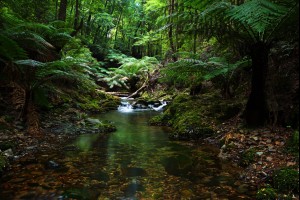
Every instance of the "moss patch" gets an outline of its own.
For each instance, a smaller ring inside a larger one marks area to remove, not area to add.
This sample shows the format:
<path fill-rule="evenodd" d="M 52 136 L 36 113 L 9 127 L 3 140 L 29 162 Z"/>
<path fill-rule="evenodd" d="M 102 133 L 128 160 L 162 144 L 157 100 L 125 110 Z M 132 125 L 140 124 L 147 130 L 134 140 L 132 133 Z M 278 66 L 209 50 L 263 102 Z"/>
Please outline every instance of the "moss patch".
<path fill-rule="evenodd" d="M 68 106 L 65 107 L 71 107 L 78 108 L 87 112 L 94 113 L 101 113 L 106 112 L 110 110 L 116 110 L 120 103 L 120 99 L 111 95 L 105 93 L 100 91 L 96 91 L 93 93 L 79 93 L 75 91 L 69 91 L 69 93 L 67 94 L 62 94 L 60 97 L 59 103 L 60 107 L 63 104 Z"/>
<path fill-rule="evenodd" d="M 222 99 L 221 96 L 216 93 L 208 93 L 197 96 L 190 96 L 186 94 L 182 94 L 178 95 L 173 99 L 172 103 L 168 105 L 164 113 L 153 118 L 149 122 L 150 125 L 163 125 L 170 126 L 175 130 L 170 134 L 170 138 L 184 140 L 197 140 L 214 134 L 212 124 L 216 122 L 231 118 L 239 113 L 243 107 L 243 103 L 232 101 Z"/>

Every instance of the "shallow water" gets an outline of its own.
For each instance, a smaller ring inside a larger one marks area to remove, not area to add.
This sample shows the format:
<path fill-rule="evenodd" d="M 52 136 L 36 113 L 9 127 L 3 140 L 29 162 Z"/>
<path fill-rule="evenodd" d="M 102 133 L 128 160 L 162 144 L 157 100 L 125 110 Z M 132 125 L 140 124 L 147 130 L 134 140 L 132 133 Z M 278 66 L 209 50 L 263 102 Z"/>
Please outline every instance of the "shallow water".
<path fill-rule="evenodd" d="M 251 189 L 237 181 L 237 169 L 219 160 L 216 156 L 216 150 L 209 146 L 197 147 L 186 142 L 169 141 L 167 133 L 169 129 L 161 127 L 151 127 L 147 125 L 148 119 L 158 113 L 153 111 L 140 111 L 124 112 L 114 111 L 98 118 L 102 120 L 114 121 L 118 131 L 104 137 L 99 135 L 82 135 L 72 144 L 67 145 L 64 152 L 44 152 L 37 154 L 35 158 L 28 158 L 17 163 L 2 179 L 0 195 L 0 199 L 121 199 L 225 199 L 251 199 Z"/>

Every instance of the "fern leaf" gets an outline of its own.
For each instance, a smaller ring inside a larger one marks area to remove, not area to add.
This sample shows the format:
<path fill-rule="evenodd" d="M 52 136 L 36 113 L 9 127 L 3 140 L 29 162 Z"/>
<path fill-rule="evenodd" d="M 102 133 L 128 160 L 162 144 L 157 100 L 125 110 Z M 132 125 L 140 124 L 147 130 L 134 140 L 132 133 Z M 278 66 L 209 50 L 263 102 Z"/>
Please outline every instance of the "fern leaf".
<path fill-rule="evenodd" d="M 0 33 L 0 57 L 4 59 L 5 60 L 13 61 L 13 60 L 26 58 L 27 57 L 25 52 L 15 41 L 4 35 Z"/>
<path fill-rule="evenodd" d="M 40 62 L 35 60 L 28 59 L 26 60 L 22 60 L 14 61 L 14 63 L 16 63 L 18 65 L 23 65 L 33 67 L 40 67 L 45 66 L 45 63 Z"/>
<path fill-rule="evenodd" d="M 256 33 L 261 34 L 270 29 L 281 18 L 284 17 L 288 10 L 286 7 L 276 4 L 268 0 L 252 0 L 244 3 L 239 6 L 237 6 L 229 11 L 228 11 L 227 15 L 231 18 L 230 19 L 240 23 L 247 27 L 249 27 Z"/>

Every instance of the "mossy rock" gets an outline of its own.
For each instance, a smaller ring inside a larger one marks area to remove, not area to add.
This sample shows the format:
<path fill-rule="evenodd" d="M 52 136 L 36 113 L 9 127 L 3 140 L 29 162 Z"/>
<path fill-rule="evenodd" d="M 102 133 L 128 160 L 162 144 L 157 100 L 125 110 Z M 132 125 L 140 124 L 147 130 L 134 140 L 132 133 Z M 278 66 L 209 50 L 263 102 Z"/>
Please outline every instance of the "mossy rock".
<path fill-rule="evenodd" d="M 85 120 L 88 127 L 90 128 L 97 129 L 97 133 L 108 133 L 116 131 L 116 126 L 111 123 L 112 122 L 106 121 L 101 121 L 97 119 L 89 118 L 88 118 Z"/>
<path fill-rule="evenodd" d="M 170 126 L 175 130 L 170 134 L 170 138 L 184 140 L 196 140 L 210 136 L 215 133 L 214 132 L 211 126 L 212 123 L 218 123 L 235 116 L 242 110 L 244 106 L 244 102 L 240 100 L 224 100 L 218 92 L 212 93 L 207 93 L 196 96 L 190 96 L 187 94 L 178 94 L 166 108 L 163 114 L 152 118 L 149 122 L 150 125 L 165 125 Z"/>
<path fill-rule="evenodd" d="M 169 104 L 163 114 L 157 116 L 151 119 L 149 122 L 150 125 L 164 125 L 171 126 L 174 130 L 169 135 L 170 138 L 178 140 L 197 140 L 213 135 L 214 131 L 207 122 L 206 124 L 207 118 L 204 114 L 208 103 L 203 103 L 199 97 L 189 96 L 185 94 L 180 94 L 175 97 L 171 104 Z"/>
<path fill-rule="evenodd" d="M 149 120 L 148 124 L 152 126 L 170 126 L 172 125 L 168 122 L 173 118 L 170 115 L 166 114 L 162 114 L 158 115 L 154 117 Z"/>
<path fill-rule="evenodd" d="M 159 101 L 157 100 L 171 101 L 173 98 L 175 92 L 174 91 L 170 92 L 167 92 L 162 90 L 158 90 L 153 93 L 145 92 L 141 95 L 140 99 L 142 99 L 148 102 Z"/>
<path fill-rule="evenodd" d="M 86 111 L 92 112 L 95 113 L 100 113 L 105 112 L 111 110 L 116 110 L 120 103 L 120 99 L 110 95 L 102 93 L 97 93 L 96 95 L 90 96 L 91 95 L 81 96 L 79 97 L 80 103 L 78 104 L 80 108 Z"/>
<path fill-rule="evenodd" d="M 102 124 L 98 124 L 96 127 L 98 128 L 98 132 L 101 133 L 109 133 L 114 132 L 118 129 L 115 128 L 117 127 L 112 124 L 106 123 L 100 123 Z"/>

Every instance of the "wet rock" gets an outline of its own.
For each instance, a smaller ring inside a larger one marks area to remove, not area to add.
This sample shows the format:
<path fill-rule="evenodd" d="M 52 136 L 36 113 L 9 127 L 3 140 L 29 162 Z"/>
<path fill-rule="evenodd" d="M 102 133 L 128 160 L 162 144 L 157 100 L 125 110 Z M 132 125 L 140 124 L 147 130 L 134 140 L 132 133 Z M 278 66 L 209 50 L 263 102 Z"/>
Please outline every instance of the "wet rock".
<path fill-rule="evenodd" d="M 11 150 L 13 149 L 8 149 L 4 151 L 3 154 L 4 155 L 9 158 L 12 158 L 14 155 L 13 151 Z"/>
<path fill-rule="evenodd" d="M 106 182 L 110 180 L 109 175 L 107 173 L 103 172 L 99 171 L 101 172 L 97 172 L 90 175 L 91 178 L 99 181 L 103 181 Z"/>
<path fill-rule="evenodd" d="M 91 118 L 87 118 L 86 121 L 87 122 L 94 125 L 101 124 L 101 121 L 98 119 Z"/>
<path fill-rule="evenodd" d="M 49 160 L 51 161 L 46 162 L 45 167 L 48 169 L 53 169 L 54 170 L 55 169 L 59 169 L 61 166 L 57 163 L 55 161 Z"/>
<path fill-rule="evenodd" d="M 191 158 L 188 157 L 183 155 L 179 155 L 177 156 L 176 156 L 164 158 L 161 160 L 162 164 L 164 167 L 166 172 L 169 174 L 177 176 L 187 176 L 192 169 L 192 162 Z"/>
<path fill-rule="evenodd" d="M 56 162 L 52 160 L 48 161 L 45 163 L 45 168 L 49 170 L 53 170 L 61 172 L 66 172 L 68 171 L 68 167 L 67 167 Z"/>
<path fill-rule="evenodd" d="M 37 146 L 30 146 L 25 148 L 27 149 L 25 150 L 33 150 L 37 148 Z"/>

